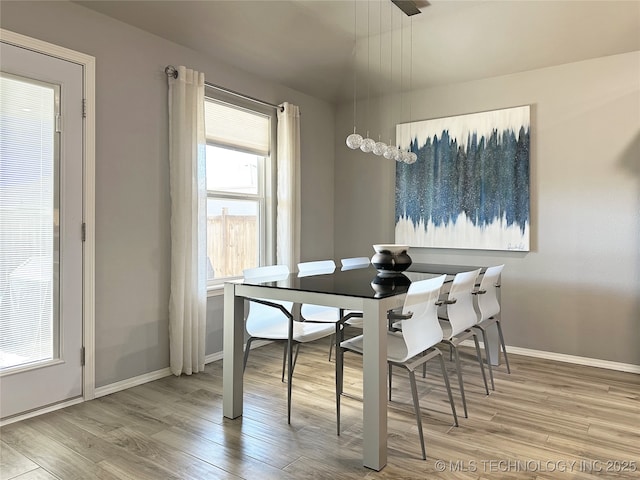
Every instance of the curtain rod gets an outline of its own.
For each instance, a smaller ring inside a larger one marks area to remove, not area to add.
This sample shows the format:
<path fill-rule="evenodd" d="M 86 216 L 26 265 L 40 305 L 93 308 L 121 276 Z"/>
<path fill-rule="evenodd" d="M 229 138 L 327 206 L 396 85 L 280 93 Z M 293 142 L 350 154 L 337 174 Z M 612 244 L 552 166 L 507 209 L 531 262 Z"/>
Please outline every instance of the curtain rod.
<path fill-rule="evenodd" d="M 230 89 L 205 81 L 205 86 L 216 89 L 235 96 L 266 106 L 284 111 L 284 107 L 279 105 L 272 104 L 268 102 L 246 95 Z M 174 78 L 178 78 L 178 72 L 176 68 L 172 65 L 168 65 L 165 69 L 166 75 Z"/>

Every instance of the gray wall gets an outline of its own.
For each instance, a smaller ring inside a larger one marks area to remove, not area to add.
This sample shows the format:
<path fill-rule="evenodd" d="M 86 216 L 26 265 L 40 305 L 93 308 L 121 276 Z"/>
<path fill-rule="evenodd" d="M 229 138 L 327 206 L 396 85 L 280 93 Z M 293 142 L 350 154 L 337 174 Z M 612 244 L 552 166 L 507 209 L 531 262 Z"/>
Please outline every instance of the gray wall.
<path fill-rule="evenodd" d="M 502 290 L 504 331 L 508 345 L 640 365 L 640 156 L 640 51 L 511 75 L 415 92 L 411 96 L 413 121 L 529 104 L 532 108 L 531 195 L 532 229 L 530 253 L 412 248 L 409 252 L 416 261 L 473 265 L 506 263 Z M 394 242 L 395 162 L 347 149 L 343 140 L 353 129 L 352 104 L 344 104 L 337 113 L 336 144 L 335 256 L 370 255 L 372 243 Z M 385 140 L 395 123 L 409 120 L 405 102 L 404 119 L 399 117 L 397 102 L 391 112 L 388 99 L 372 102 L 369 124 L 355 123 L 360 131 L 368 129 L 376 136 L 380 130 Z"/>
<path fill-rule="evenodd" d="M 393 241 L 394 163 L 369 155 L 348 151 L 343 142 L 353 126 L 351 103 L 340 108 L 336 119 L 332 105 L 221 64 L 197 53 L 69 2 L 22 2 L 1 2 L 1 27 L 97 57 L 96 219 L 96 386 L 102 386 L 168 367 L 169 226 L 168 151 L 165 65 L 183 65 L 205 72 L 207 80 L 273 103 L 288 101 L 300 106 L 302 113 L 302 260 L 372 254 L 371 244 Z M 532 251 L 528 253 L 411 249 L 414 260 L 465 264 L 506 262 L 503 294 L 506 337 L 511 345 L 640 365 L 640 212 L 640 56 L 638 52 L 476 82 L 414 92 L 412 119 L 423 119 L 526 104 L 532 104 Z M 207 354 L 221 351 L 222 297 L 211 297 L 208 305 Z M 383 140 L 400 119 L 397 104 L 390 116 L 388 99 L 380 105 L 372 100 L 370 125 L 357 124 L 374 132 L 382 128 Z"/>
<path fill-rule="evenodd" d="M 168 309 L 170 262 L 170 199 L 169 194 L 167 84 L 165 65 L 183 65 L 205 72 L 206 80 L 276 104 L 286 101 L 299 105 L 301 110 L 302 176 L 302 208 L 305 213 L 302 224 L 303 259 L 333 257 L 333 202 L 334 108 L 327 103 L 218 63 L 193 51 L 69 2 L 22 2 L 2 2 L 0 26 L 6 29 L 88 54 L 96 58 L 96 386 L 102 386 L 168 367 Z M 211 297 L 208 307 L 207 354 L 221 351 L 222 309 L 221 297 Z"/>

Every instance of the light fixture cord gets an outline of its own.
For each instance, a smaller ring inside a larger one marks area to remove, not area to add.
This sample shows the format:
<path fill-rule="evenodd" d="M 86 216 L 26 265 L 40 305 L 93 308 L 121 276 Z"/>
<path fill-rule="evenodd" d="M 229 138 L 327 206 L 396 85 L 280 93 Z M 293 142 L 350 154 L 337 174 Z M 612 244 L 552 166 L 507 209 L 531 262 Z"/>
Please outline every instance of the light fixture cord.
<path fill-rule="evenodd" d="M 399 125 L 403 122 L 403 106 L 404 88 L 403 90 L 404 82 L 404 42 L 403 23 L 403 19 L 401 14 L 400 17 L 400 53 L 401 57 L 400 80 L 400 103 Z"/>
<path fill-rule="evenodd" d="M 390 65 L 389 88 L 389 97 L 391 117 L 391 132 L 393 132 L 393 111 L 394 113 L 393 104 L 394 104 L 393 99 L 393 8 L 391 2 L 389 2 L 390 33 Z M 391 147 L 392 145 L 391 134 L 388 146 Z"/>
<path fill-rule="evenodd" d="M 369 138 L 370 116 L 369 107 L 370 109 L 370 85 L 371 81 L 370 74 L 370 0 L 368 0 L 367 3 L 367 106 L 366 110 L 367 122 L 367 133 L 366 137 Z"/>
<path fill-rule="evenodd" d="M 353 113 L 354 135 L 356 132 L 356 114 L 357 92 L 357 0 L 354 0 L 354 44 L 353 49 L 354 63 L 353 61 L 354 67 L 353 83 L 354 97 Z"/>
<path fill-rule="evenodd" d="M 400 38 L 400 67 L 399 71 L 400 79 L 400 84 L 398 96 L 399 98 L 399 106 L 398 108 L 399 112 L 398 117 L 398 122 L 402 121 L 401 120 L 402 98 L 402 19 L 400 14 L 400 26 L 399 30 Z M 397 149 L 399 146 L 399 140 L 397 132 L 397 126 L 394 126 L 396 136 L 395 145 Z M 396 109 L 392 109 L 392 117 L 394 116 L 393 113 Z"/>
<path fill-rule="evenodd" d="M 382 74 L 382 1 L 384 0 L 380 0 L 379 3 L 379 82 L 382 82 L 383 77 Z M 378 97 L 379 99 L 378 103 L 381 108 L 380 102 L 381 104 L 381 96 L 383 91 L 383 87 L 380 89 L 381 93 Z M 381 141 L 381 129 L 378 137 L 378 141 Z"/>
<path fill-rule="evenodd" d="M 410 18 L 410 67 L 409 90 L 409 140 L 408 151 L 411 152 L 412 134 L 413 125 L 412 124 L 412 82 L 413 60 L 413 15 Z"/>

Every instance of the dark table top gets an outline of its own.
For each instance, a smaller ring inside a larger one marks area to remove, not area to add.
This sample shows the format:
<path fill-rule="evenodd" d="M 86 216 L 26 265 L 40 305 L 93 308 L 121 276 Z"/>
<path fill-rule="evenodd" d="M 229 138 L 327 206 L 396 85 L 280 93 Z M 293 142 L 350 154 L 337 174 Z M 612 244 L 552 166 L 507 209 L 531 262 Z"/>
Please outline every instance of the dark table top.
<path fill-rule="evenodd" d="M 480 268 L 484 271 L 487 267 L 444 264 L 412 263 L 408 270 L 410 272 L 433 273 L 453 275 L 463 272 L 471 271 Z"/>
<path fill-rule="evenodd" d="M 380 275 L 373 266 L 346 270 L 337 269 L 333 272 L 301 277 L 297 273 L 293 273 L 276 280 L 266 282 L 258 280 L 244 280 L 244 284 L 276 288 L 364 298 L 381 298 L 406 293 L 411 282 L 432 278 L 441 274 L 454 275 L 459 272 L 476 269 L 481 267 L 471 267 L 448 265 L 413 264 L 408 271 L 393 275 Z"/>

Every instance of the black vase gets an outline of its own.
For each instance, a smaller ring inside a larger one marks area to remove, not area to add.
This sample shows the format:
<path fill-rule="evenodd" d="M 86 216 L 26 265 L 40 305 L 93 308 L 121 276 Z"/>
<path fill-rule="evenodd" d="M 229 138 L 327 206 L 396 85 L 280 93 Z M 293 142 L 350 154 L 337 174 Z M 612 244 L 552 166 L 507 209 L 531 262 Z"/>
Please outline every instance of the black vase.
<path fill-rule="evenodd" d="M 400 289 L 406 290 L 411 283 L 410 279 L 401 273 L 396 272 L 392 275 L 379 274 L 371 281 L 371 286 L 376 293 L 374 297 L 379 298 L 392 294 Z"/>
<path fill-rule="evenodd" d="M 378 271 L 383 274 L 393 274 L 402 272 L 408 269 L 412 262 L 412 260 L 407 252 L 409 246 L 401 245 L 373 245 L 376 252 L 370 261 Z"/>

